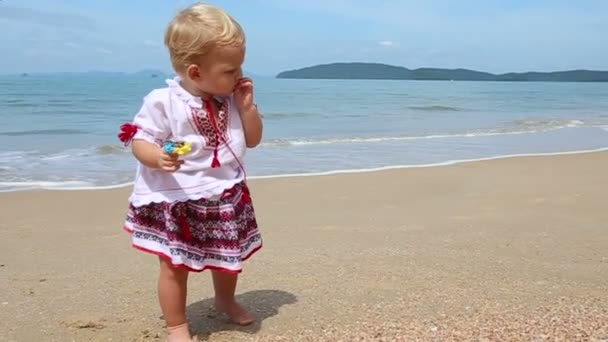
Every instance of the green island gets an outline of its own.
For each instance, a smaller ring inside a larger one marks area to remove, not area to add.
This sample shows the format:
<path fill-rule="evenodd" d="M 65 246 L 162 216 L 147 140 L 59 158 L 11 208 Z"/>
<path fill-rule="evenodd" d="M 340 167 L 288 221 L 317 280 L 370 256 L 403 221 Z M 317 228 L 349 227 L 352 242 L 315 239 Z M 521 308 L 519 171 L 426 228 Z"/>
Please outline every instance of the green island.
<path fill-rule="evenodd" d="M 499 74 L 463 69 L 422 68 L 410 69 L 404 67 L 378 63 L 336 63 L 317 65 L 294 70 L 283 71 L 275 77 L 281 79 L 334 79 L 401 80 L 433 80 L 456 81 L 509 81 L 530 82 L 534 81 L 549 82 L 608 82 L 608 71 L 580 70 L 573 70 L 550 72 L 524 72 L 518 73 L 514 72 Z"/>

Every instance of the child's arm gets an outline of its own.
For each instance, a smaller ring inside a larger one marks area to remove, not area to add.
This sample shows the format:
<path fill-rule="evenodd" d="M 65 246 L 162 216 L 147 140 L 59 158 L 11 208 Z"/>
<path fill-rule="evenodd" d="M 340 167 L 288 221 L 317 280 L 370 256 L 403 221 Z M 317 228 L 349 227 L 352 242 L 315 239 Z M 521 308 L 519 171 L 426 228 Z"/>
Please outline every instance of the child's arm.
<path fill-rule="evenodd" d="M 119 138 L 125 145 L 132 144 L 132 152 L 138 161 L 147 167 L 155 169 L 161 169 L 168 172 L 173 172 L 179 169 L 184 160 L 179 160 L 177 154 L 169 154 L 164 151 L 160 145 L 168 138 L 171 133 L 162 101 L 166 96 L 158 92 L 153 92 L 144 98 L 144 102 L 139 111 L 135 116 L 132 124 L 126 124 L 120 127 L 122 131 L 119 135 Z"/>
<path fill-rule="evenodd" d="M 235 89 L 234 98 L 241 117 L 247 147 L 250 148 L 256 147 L 261 141 L 263 132 L 263 125 L 260 113 L 253 101 L 253 83 L 251 79 L 247 78 L 244 78 L 240 80 Z"/>
<path fill-rule="evenodd" d="M 243 125 L 246 143 L 247 148 L 253 148 L 257 146 L 261 141 L 263 132 L 263 125 L 261 115 L 258 111 L 256 106 L 252 106 L 252 108 L 244 110 L 241 114 L 241 120 Z"/>
<path fill-rule="evenodd" d="M 134 140 L 132 143 L 132 151 L 135 157 L 144 165 L 150 168 L 159 168 L 165 171 L 170 172 L 177 171 L 184 162 L 183 160 L 177 159 L 180 157 L 176 154 L 166 154 L 161 147 L 156 144 L 148 142 L 144 140 Z"/>

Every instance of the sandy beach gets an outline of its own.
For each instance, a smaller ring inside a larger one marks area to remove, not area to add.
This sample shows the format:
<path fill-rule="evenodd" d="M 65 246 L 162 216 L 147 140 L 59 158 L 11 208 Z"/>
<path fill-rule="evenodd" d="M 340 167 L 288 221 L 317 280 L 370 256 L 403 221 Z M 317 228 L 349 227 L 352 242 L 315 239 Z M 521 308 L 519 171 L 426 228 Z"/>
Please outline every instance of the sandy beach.
<path fill-rule="evenodd" d="M 240 300 L 260 319 L 254 326 L 240 328 L 229 324 L 210 309 L 212 290 L 208 272 L 190 277 L 188 313 L 193 330 L 203 341 L 459 341 L 463 340 L 608 341 L 608 224 L 607 197 L 608 151 L 573 155 L 511 158 L 438 167 L 405 169 L 325 176 L 250 180 L 265 247 L 247 263 L 238 289 Z M 0 193 L 0 341 L 163 341 L 163 323 L 156 298 L 157 258 L 131 249 L 128 235 L 122 229 L 129 189 Z"/>

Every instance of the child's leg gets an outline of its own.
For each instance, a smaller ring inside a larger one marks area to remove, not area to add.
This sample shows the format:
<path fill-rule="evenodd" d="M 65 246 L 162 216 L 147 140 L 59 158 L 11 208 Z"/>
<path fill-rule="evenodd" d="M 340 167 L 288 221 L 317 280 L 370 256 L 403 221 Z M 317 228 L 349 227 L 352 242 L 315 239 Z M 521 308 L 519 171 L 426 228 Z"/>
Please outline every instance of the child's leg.
<path fill-rule="evenodd" d="M 217 310 L 227 314 L 234 323 L 242 325 L 247 325 L 254 322 L 255 318 L 240 305 L 235 301 L 235 292 L 238 278 L 238 274 L 233 274 L 220 271 L 212 271 L 215 294 L 215 305 Z"/>
<path fill-rule="evenodd" d="M 186 303 L 187 289 L 188 271 L 182 268 L 175 268 L 167 261 L 160 257 L 160 273 L 158 283 L 158 295 L 161 308 L 167 326 L 168 338 L 168 342 L 179 341 L 190 341 L 191 339 L 186 318 Z"/>

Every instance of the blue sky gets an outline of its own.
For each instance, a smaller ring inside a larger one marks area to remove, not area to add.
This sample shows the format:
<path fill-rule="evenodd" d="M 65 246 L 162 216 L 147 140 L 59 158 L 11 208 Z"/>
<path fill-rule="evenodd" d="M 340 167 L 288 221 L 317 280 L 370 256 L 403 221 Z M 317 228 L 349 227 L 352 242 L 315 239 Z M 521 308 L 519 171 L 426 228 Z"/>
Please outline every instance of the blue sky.
<path fill-rule="evenodd" d="M 245 69 L 258 74 L 271 75 L 283 70 L 323 63 L 346 61 L 381 62 L 413 68 L 422 67 L 461 67 L 493 72 L 538 70 L 543 71 L 583 68 L 608 70 L 608 0 L 417 0 L 224 0 L 211 2 L 227 9 L 245 27 L 248 37 L 248 52 Z M 103 70 L 128 71 L 150 68 L 169 70 L 170 66 L 162 42 L 165 26 L 174 14 L 193 1 L 174 0 L 0 0 L 0 43 L 3 51 L 0 73 Z"/>

